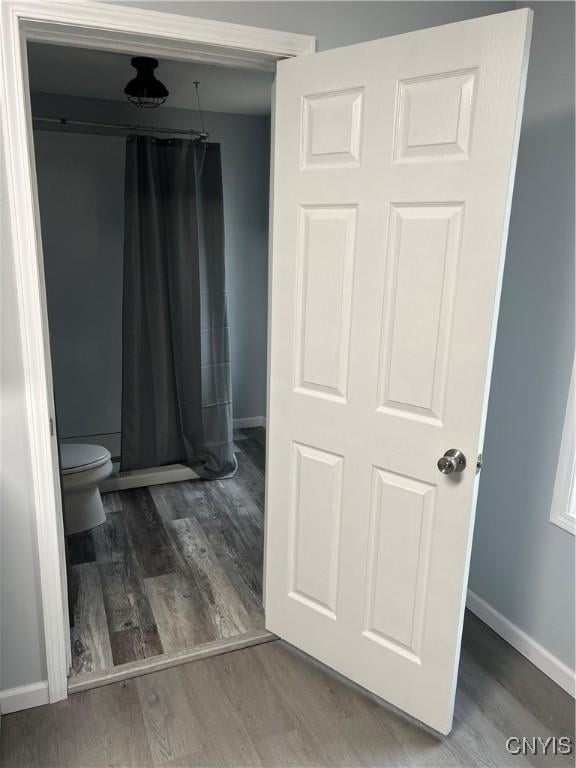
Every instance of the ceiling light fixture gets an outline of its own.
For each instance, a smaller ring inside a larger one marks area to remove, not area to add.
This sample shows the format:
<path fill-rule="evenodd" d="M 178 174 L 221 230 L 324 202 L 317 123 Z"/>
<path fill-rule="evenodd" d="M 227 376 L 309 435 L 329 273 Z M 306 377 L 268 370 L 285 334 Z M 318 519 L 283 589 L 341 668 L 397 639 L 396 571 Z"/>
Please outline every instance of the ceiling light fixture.
<path fill-rule="evenodd" d="M 156 78 L 153 71 L 158 67 L 158 60 L 150 57 L 135 57 L 131 59 L 131 65 L 136 69 L 137 73 L 136 77 L 129 81 L 124 90 L 124 92 L 131 103 L 141 108 L 155 108 L 163 104 L 167 99 L 169 92 L 165 85 Z"/>

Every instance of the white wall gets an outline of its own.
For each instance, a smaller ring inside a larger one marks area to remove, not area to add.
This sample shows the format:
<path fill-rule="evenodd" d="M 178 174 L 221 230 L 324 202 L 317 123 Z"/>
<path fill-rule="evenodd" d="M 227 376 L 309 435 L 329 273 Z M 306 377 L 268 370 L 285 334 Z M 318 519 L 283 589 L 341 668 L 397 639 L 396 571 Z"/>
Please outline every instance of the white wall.
<path fill-rule="evenodd" d="M 84 438 L 105 444 L 116 456 L 120 454 L 122 370 L 122 318 L 125 139 L 120 136 L 36 129 L 35 142 L 52 353 L 59 435 L 63 438 Z M 205 121 L 212 140 L 221 143 L 224 196 L 226 256 L 234 419 L 266 416 L 266 345 L 269 149 L 269 119 L 264 117 L 206 112 Z M 122 123 L 134 121 L 134 108 L 122 102 L 33 94 L 33 114 Z M 165 107 L 153 113 L 138 113 L 138 121 L 173 127 L 200 125 L 197 113 Z"/>
<path fill-rule="evenodd" d="M 534 606 L 557 597 L 548 593 L 531 600 L 535 580 L 540 588 L 562 593 L 561 606 L 573 603 L 570 544 L 565 533 L 544 525 L 549 512 L 550 472 L 560 440 L 559 412 L 568 358 L 573 349 L 557 322 L 570 323 L 570 309 L 563 314 L 553 305 L 574 301 L 564 290 L 572 284 L 566 266 L 568 242 L 565 233 L 571 225 L 566 176 L 573 166 L 564 138 L 556 145 L 557 136 L 566 136 L 566 112 L 574 109 L 569 103 L 559 111 L 549 100 L 562 88 L 557 72 L 565 79 L 571 68 L 567 58 L 573 49 L 573 36 L 565 18 L 569 4 L 546 3 L 536 6 L 536 25 L 557 30 L 547 44 L 534 46 L 530 70 L 529 94 L 531 119 L 524 125 L 510 243 L 510 264 L 505 280 L 500 331 L 511 334 L 513 358 L 517 371 L 507 371 L 507 353 L 502 338 L 498 342 L 486 446 L 486 470 L 482 475 L 477 544 L 474 548 L 472 582 L 475 589 L 502 608 L 515 607 L 514 620 L 520 624 L 520 605 L 526 617 L 532 613 L 532 626 L 541 621 Z M 318 35 L 320 50 L 508 9 L 513 5 L 503 3 L 385 2 L 356 3 L 210 2 L 141 2 L 140 6 Z M 511 586 L 512 599 L 499 603 L 495 588 L 490 592 L 481 574 L 494 565 L 494 557 L 513 558 L 516 567 L 532 575 L 526 586 L 501 565 L 502 591 Z M 570 614 L 556 613 L 541 624 L 541 642 L 563 656 L 569 648 Z M 499 441 L 520 428 L 519 439 L 507 438 L 514 450 L 501 457 L 513 474 L 505 474 L 489 456 Z M 501 519 L 509 514 L 522 524 L 514 526 L 515 540 L 500 554 L 497 541 L 503 530 Z M 41 674 L 38 657 L 33 654 L 33 643 L 5 660 L 10 665 L 30 663 L 35 674 Z M 27 503 L 15 500 L 5 509 L 5 517 L 15 517 L 32 512 Z M 26 473 L 27 451 L 23 448 L 12 453 L 13 470 Z M 532 482 L 534 455 L 544 457 L 543 483 Z M 545 346 L 552 334 L 539 329 L 534 310 L 536 306 L 542 326 L 549 324 L 559 338 L 553 342 L 554 356 Z M 547 545 L 542 549 L 527 541 L 533 530 L 547 531 Z M 28 582 L 20 592 L 19 601 L 36 601 L 33 586 Z M 39 623 L 32 618 L 26 625 L 29 640 L 33 635 L 38 648 Z M 2 626 L 12 617 L 17 606 L 3 602 Z M 540 179 L 549 178 L 551 162 L 561 175 L 544 189 Z M 559 264 L 559 274 L 549 287 L 550 273 Z M 489 499 L 498 499 L 498 520 Z M 508 387 L 507 376 L 512 375 L 519 386 Z M 545 238 L 540 233 L 538 222 L 542 223 L 546 220 Z M 33 557 L 33 543 L 30 539 L 26 557 Z M 7 342 L 17 347 L 17 340 L 9 333 Z M 530 208 L 517 202 L 530 198 Z M 507 429 L 499 427 L 511 414 Z M 558 397 L 558 411 L 550 401 Z M 31 674 L 19 678 L 24 682 L 31 680 Z M 492 522 L 483 522 L 486 515 L 492 515 Z M 482 561 L 488 564 L 487 569 L 479 569 Z M 520 413 L 522 399 L 526 413 Z M 528 431 L 524 421 L 532 422 Z M 550 21 L 541 20 L 550 13 Z"/>

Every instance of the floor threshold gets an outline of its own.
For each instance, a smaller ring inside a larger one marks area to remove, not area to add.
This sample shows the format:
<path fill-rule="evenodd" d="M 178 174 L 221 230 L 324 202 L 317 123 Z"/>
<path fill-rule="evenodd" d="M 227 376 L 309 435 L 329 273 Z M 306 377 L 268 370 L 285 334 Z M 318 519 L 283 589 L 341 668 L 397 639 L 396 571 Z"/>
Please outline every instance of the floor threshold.
<path fill-rule="evenodd" d="M 122 681 L 188 663 L 223 654 L 276 640 L 277 636 L 266 630 L 254 630 L 231 637 L 208 642 L 198 645 L 193 648 L 180 650 L 130 662 L 110 669 L 79 675 L 69 679 L 68 688 L 68 693 L 72 694 Z"/>

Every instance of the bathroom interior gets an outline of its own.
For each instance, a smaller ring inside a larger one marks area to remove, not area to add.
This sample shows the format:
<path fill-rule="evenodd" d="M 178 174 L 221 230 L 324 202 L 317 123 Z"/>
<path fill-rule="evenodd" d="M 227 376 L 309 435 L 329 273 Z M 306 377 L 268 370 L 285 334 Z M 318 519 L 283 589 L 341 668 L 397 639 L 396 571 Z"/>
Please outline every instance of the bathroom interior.
<path fill-rule="evenodd" d="M 200 648 L 203 644 L 265 635 L 262 600 L 266 383 L 268 218 L 272 73 L 40 43 L 28 43 L 28 61 L 48 325 L 63 505 L 71 640 L 71 682 L 80 683 L 154 659 Z"/>

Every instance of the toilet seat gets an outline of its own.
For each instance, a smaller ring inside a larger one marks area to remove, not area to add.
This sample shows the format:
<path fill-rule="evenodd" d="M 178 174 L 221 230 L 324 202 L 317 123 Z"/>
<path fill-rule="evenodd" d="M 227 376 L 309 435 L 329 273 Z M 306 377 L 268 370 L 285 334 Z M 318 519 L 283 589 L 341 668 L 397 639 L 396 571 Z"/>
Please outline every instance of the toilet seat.
<path fill-rule="evenodd" d="M 62 475 L 68 475 L 95 469 L 107 463 L 111 458 L 110 452 L 102 446 L 87 444 L 82 444 L 70 443 L 70 444 L 60 444 L 61 470 Z"/>

